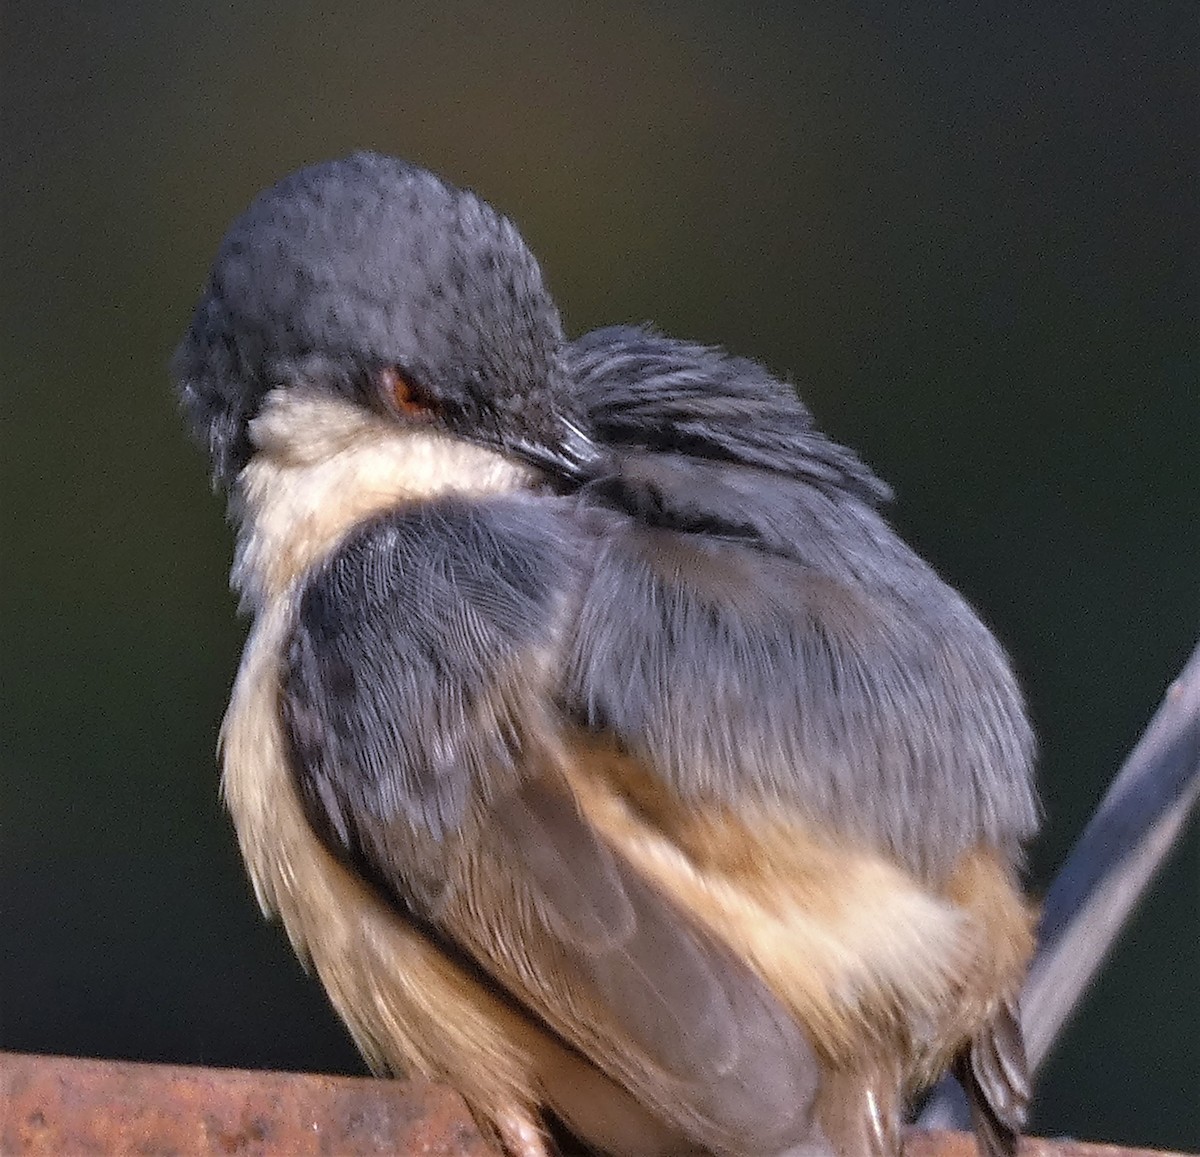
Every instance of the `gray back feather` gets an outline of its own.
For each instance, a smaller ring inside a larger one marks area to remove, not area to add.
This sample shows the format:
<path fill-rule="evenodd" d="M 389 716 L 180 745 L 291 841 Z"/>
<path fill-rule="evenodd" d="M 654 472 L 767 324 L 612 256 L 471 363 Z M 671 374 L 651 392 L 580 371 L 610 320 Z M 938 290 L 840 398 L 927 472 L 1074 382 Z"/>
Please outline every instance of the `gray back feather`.
<path fill-rule="evenodd" d="M 816 822 L 885 847 L 915 870 L 938 875 L 966 848 L 984 840 L 1018 857 L 1020 844 L 1036 830 L 1038 811 L 1032 784 L 1033 740 L 1019 689 L 1003 650 L 967 604 L 898 538 L 876 508 L 891 492 L 855 456 L 820 433 L 792 390 L 754 363 L 640 329 L 615 327 L 587 335 L 571 345 L 567 356 L 598 438 L 612 452 L 609 471 L 584 487 L 584 500 L 629 516 L 629 523 L 611 514 L 582 605 L 569 667 L 566 701 L 586 725 L 612 732 L 687 797 L 783 799 Z"/>
<path fill-rule="evenodd" d="M 648 327 L 613 326 L 591 331 L 567 346 L 567 367 L 587 411 L 595 439 L 608 447 L 631 451 L 663 451 L 686 455 L 689 459 L 737 463 L 783 474 L 822 488 L 833 488 L 875 504 L 889 500 L 892 491 L 849 450 L 824 436 L 791 386 L 776 379 L 759 364 L 716 348 L 664 337 Z"/>

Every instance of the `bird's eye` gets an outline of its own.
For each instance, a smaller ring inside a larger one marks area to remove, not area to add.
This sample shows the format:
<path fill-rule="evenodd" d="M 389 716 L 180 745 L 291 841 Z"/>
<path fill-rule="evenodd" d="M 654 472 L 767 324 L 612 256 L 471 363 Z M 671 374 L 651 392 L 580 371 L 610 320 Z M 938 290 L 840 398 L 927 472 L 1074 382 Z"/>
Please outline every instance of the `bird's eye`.
<path fill-rule="evenodd" d="M 438 401 L 396 366 L 386 366 L 375 370 L 372 375 L 373 385 L 382 402 L 392 411 L 406 418 L 418 420 L 428 420 L 437 416 L 440 411 Z"/>

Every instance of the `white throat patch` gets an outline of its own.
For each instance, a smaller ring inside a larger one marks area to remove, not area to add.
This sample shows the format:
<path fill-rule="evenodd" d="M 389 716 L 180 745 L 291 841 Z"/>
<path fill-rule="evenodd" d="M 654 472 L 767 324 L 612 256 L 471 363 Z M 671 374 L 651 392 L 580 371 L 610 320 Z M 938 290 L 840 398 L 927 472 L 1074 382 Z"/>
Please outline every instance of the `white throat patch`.
<path fill-rule="evenodd" d="M 258 611 L 270 600 L 283 594 L 357 524 L 392 507 L 454 493 L 472 495 L 505 492 L 531 484 L 532 470 L 496 452 L 421 426 L 401 424 L 346 400 L 292 389 L 268 393 L 260 413 L 249 425 L 255 453 L 237 479 L 239 531 L 231 581 L 246 608 Z"/>

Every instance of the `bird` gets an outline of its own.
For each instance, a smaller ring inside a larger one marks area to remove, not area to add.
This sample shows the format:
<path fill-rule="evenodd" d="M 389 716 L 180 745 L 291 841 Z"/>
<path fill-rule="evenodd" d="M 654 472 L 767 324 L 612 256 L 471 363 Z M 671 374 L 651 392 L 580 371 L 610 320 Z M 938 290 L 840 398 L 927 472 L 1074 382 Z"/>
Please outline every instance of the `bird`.
<path fill-rule="evenodd" d="M 615 324 L 569 340 L 540 266 L 513 223 L 476 194 L 396 157 L 363 152 L 299 169 L 258 195 L 226 232 L 170 369 L 187 425 L 205 450 L 236 530 L 231 582 L 251 623 L 220 735 L 221 788 L 260 907 L 279 920 L 374 1071 L 444 1080 L 460 1091 L 478 1123 L 513 1157 L 548 1157 L 558 1128 L 594 1152 L 631 1157 L 893 1157 L 914 1097 L 947 1070 L 965 1085 L 980 1145 L 992 1157 L 1013 1152 L 1030 1094 L 1015 1004 L 1032 946 L 1033 908 L 1022 887 L 1022 850 L 1038 826 L 1032 727 L 1010 659 L 974 609 L 894 532 L 884 513 L 892 492 L 856 454 L 823 433 L 793 387 L 756 362 L 643 325 Z"/>

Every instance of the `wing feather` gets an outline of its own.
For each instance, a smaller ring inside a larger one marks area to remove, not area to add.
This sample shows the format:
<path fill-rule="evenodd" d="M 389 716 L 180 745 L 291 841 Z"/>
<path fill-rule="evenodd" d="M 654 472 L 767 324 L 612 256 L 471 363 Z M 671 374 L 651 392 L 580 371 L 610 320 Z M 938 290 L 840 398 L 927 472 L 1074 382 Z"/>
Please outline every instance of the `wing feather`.
<path fill-rule="evenodd" d="M 957 857 L 980 842 L 1001 849 L 1014 860 L 1037 826 L 1038 810 L 1032 786 L 1033 741 L 1021 694 L 1004 651 L 967 603 L 897 536 L 876 508 L 889 491 L 852 453 L 821 434 L 792 389 L 752 362 L 642 329 L 614 327 L 585 335 L 570 346 L 567 359 L 612 464 L 584 490 L 588 499 L 610 512 L 580 611 L 565 695 L 566 705 L 585 726 L 609 730 L 686 798 L 717 798 L 728 806 L 776 798 L 825 829 L 864 839 L 928 879 L 943 878 Z"/>
<path fill-rule="evenodd" d="M 1004 653 L 971 609 L 898 539 L 876 509 L 886 490 L 855 457 L 815 431 L 805 410 L 758 367 L 636 331 L 611 331 L 573 346 L 567 360 L 590 393 L 595 428 L 609 443 L 611 467 L 572 498 L 530 494 L 471 501 L 450 499 L 388 514 L 354 533 L 306 583 L 286 664 L 282 703 L 297 781 L 313 825 L 336 852 L 480 965 L 502 987 L 667 1122 L 712 1150 L 770 1154 L 810 1141 L 819 1071 L 811 1040 L 723 933 L 683 907 L 680 890 L 647 882 L 636 854 L 585 820 L 576 792 L 592 773 L 577 735 L 598 739 L 678 809 L 740 814 L 740 831 L 752 831 L 765 806 L 908 870 L 908 881 L 945 882 L 959 858 L 982 844 L 1014 862 L 1037 817 L 1030 779 L 1032 744 L 1020 694 Z M 1003 1065 L 979 1073 L 989 1103 L 1001 1102 Z M 951 933 L 943 971 L 958 967 Z"/>
<path fill-rule="evenodd" d="M 714 1150 L 775 1154 L 807 1137 L 818 1078 L 815 1055 L 802 1029 L 753 970 L 646 881 L 586 823 L 568 786 L 563 763 L 573 758 L 553 703 L 551 655 L 561 643 L 585 573 L 584 533 L 569 504 L 517 498 L 470 504 L 452 502 L 390 515 L 358 531 L 309 579 L 300 601 L 284 679 L 283 708 L 297 780 L 313 824 L 338 854 L 474 959 L 504 988 L 665 1119 Z"/>

